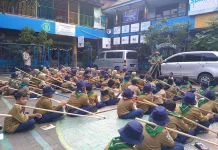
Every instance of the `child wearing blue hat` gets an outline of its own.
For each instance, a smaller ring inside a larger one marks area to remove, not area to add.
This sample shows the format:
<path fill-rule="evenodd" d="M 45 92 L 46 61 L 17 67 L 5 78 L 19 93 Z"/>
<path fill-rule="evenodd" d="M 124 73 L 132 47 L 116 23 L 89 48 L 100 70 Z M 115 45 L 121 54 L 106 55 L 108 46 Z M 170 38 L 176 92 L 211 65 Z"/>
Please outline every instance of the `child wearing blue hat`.
<path fill-rule="evenodd" d="M 132 122 L 129 122 L 122 128 L 118 130 L 120 136 L 113 138 L 109 143 L 105 149 L 106 150 L 134 150 L 136 145 L 139 144 L 141 144 L 144 139 L 143 132 L 143 126 L 139 123 L 135 121 L 130 121 Z"/>
<path fill-rule="evenodd" d="M 160 98 L 154 99 L 154 103 L 158 105 L 162 105 L 163 104 L 163 100 L 166 99 L 166 93 L 164 89 L 163 90 L 164 86 L 162 83 L 158 83 L 157 82 L 156 87 L 152 92 L 153 94 L 159 97 Z"/>
<path fill-rule="evenodd" d="M 61 101 L 60 105 L 56 106 L 52 105 L 52 102 L 50 98 L 52 98 L 55 91 L 50 85 L 47 85 L 43 87 L 43 94 L 42 92 L 43 97 L 40 98 L 35 105 L 36 108 L 40 108 L 47 109 L 51 110 L 62 111 L 62 107 L 67 104 L 66 103 L 65 101 Z M 35 109 L 34 108 L 33 113 L 38 113 L 42 114 L 42 117 L 40 118 L 34 118 L 37 123 L 45 123 L 52 122 L 63 116 L 63 114 L 60 114 L 51 112 L 47 112 L 42 110 Z"/>
<path fill-rule="evenodd" d="M 71 77 L 71 79 L 70 80 L 75 83 L 77 83 L 78 80 L 77 75 L 77 69 L 72 69 L 70 73 Z"/>
<path fill-rule="evenodd" d="M 170 111 L 168 114 L 169 119 L 170 117 L 170 122 L 166 125 L 168 128 L 172 128 L 172 129 L 184 132 L 191 135 L 194 135 L 194 130 L 191 130 L 188 125 L 184 122 L 183 118 L 184 117 L 175 112 L 176 106 L 176 105 L 175 101 L 169 100 L 165 100 L 167 101 L 164 101 L 163 105 L 166 109 Z M 180 135 L 182 134 L 178 134 L 175 132 L 170 132 L 171 137 L 176 141 L 183 144 L 191 142 L 194 139 L 190 139 L 186 136 Z"/>
<path fill-rule="evenodd" d="M 164 90 L 166 91 L 166 98 L 172 100 L 177 101 L 182 99 L 181 94 L 180 92 L 177 92 L 176 88 L 173 86 L 174 82 L 172 79 L 168 79 L 167 84 L 169 84 L 164 86 Z"/>
<path fill-rule="evenodd" d="M 115 81 L 111 79 L 108 81 L 108 88 L 101 89 L 101 101 L 105 101 L 107 107 L 108 106 L 109 106 L 117 104 L 120 100 L 120 98 L 118 98 L 119 94 L 117 95 L 115 95 L 114 91 L 115 85 Z"/>
<path fill-rule="evenodd" d="M 4 131 L 8 133 L 13 133 L 26 131 L 31 129 L 34 128 L 35 122 L 33 118 L 33 117 L 40 118 L 43 116 L 39 113 L 30 114 L 25 112 L 25 107 L 21 107 L 25 105 L 26 105 L 27 101 L 28 101 L 28 97 L 26 93 L 17 91 L 14 93 L 14 97 L 16 101 L 16 104 L 22 105 L 21 106 L 15 105 L 13 107 L 8 113 L 10 115 L 12 115 L 12 117 L 5 117 L 4 124 Z"/>
<path fill-rule="evenodd" d="M 144 112 L 143 110 L 139 108 L 137 109 L 134 105 L 134 101 L 135 97 L 134 96 L 134 92 L 130 90 L 132 89 L 126 88 L 123 92 L 122 97 L 117 106 L 117 113 L 119 118 L 124 119 L 132 119 L 137 117 L 139 118 L 143 117 Z"/>
<path fill-rule="evenodd" d="M 14 71 L 13 74 L 12 72 L 9 80 L 7 84 L 9 87 L 13 88 L 15 88 L 13 89 L 8 88 L 6 89 L 5 90 L 3 95 L 13 95 L 14 91 L 16 91 L 14 89 L 15 89 L 19 89 L 19 85 L 16 81 L 17 77 L 18 79 L 18 73 L 17 75 Z"/>
<path fill-rule="evenodd" d="M 153 111 L 149 117 L 149 121 L 150 121 L 158 125 L 159 126 L 154 126 L 147 124 L 145 124 L 143 133 L 144 137 L 144 139 L 141 145 L 137 145 L 137 149 L 140 150 L 180 150 L 184 150 L 184 146 L 182 144 L 175 142 L 174 141 L 169 133 L 164 127 L 165 126 L 170 122 L 170 118 L 168 117 L 168 113 L 166 109 L 162 106 L 157 106 Z"/>
<path fill-rule="evenodd" d="M 86 89 L 86 85 L 84 81 L 80 80 L 76 83 L 77 88 L 76 88 L 75 92 L 72 93 L 67 103 L 67 104 L 83 109 L 87 111 L 96 112 L 97 110 L 97 108 L 93 106 L 93 105 L 89 103 L 89 101 Z M 84 115 L 88 113 L 77 109 L 74 109 L 70 107 L 67 107 L 67 112 L 71 113 L 80 114 Z"/>
<path fill-rule="evenodd" d="M 139 103 L 142 102 L 145 100 L 152 102 L 153 102 L 153 100 L 157 98 L 157 97 L 153 95 L 152 90 L 152 85 L 148 83 L 147 82 L 144 86 L 144 88 L 143 88 L 141 93 L 138 97 L 137 99 L 139 102 L 137 102 L 137 108 L 141 108 L 144 112 L 144 114 L 151 114 L 152 110 L 153 112 L 154 107 L 153 107 L 150 105 L 148 105 L 143 103 Z"/>
<path fill-rule="evenodd" d="M 130 80 L 131 76 L 130 75 L 126 75 L 124 78 L 123 82 L 121 86 L 122 91 L 130 86 L 131 84 Z"/>
<path fill-rule="evenodd" d="M 106 73 L 102 76 L 104 76 L 104 80 L 101 84 L 101 88 L 107 87 L 108 86 L 108 82 L 110 79 L 109 75 Z"/>
<path fill-rule="evenodd" d="M 66 88 L 64 89 L 62 89 L 60 90 L 64 93 L 72 93 L 70 92 L 66 90 L 64 90 L 67 89 L 69 89 L 71 91 L 75 91 L 74 85 L 70 80 L 70 75 L 66 75 L 64 79 L 66 80 L 64 81 L 63 82 L 61 86 L 61 87 Z"/>
<path fill-rule="evenodd" d="M 206 92 L 204 96 L 205 97 L 207 98 L 207 99 L 203 98 L 199 99 L 198 103 L 198 107 L 211 112 L 217 113 L 218 111 L 218 105 L 214 103 L 213 102 L 213 101 L 218 102 L 218 100 L 215 99 L 217 99 L 216 96 L 215 92 L 214 92 L 210 90 Z M 210 123 L 218 122 L 218 116 L 216 115 L 211 119 L 210 120 L 209 119 Z M 204 112 L 202 112 L 203 115 L 208 115 Z M 209 100 L 207 100 L 208 98 Z"/>
<path fill-rule="evenodd" d="M 201 81 L 200 86 L 202 87 L 197 91 L 200 95 L 204 96 L 202 95 L 206 95 L 204 94 L 208 91 L 209 83 L 205 81 Z"/>
<path fill-rule="evenodd" d="M 212 114 L 208 113 L 207 115 L 203 115 L 200 110 L 196 107 L 193 105 L 196 105 L 195 95 L 191 92 L 187 92 L 184 97 L 183 96 L 182 102 L 179 106 L 179 107 L 176 108 L 176 112 L 181 115 L 193 121 L 198 121 L 198 123 L 206 127 L 209 127 L 210 125 L 209 119 L 213 118 L 215 116 Z M 204 129 L 194 124 L 187 121 L 184 122 L 187 124 L 188 124 L 189 128 L 194 129 L 196 135 L 200 133 L 200 131 L 205 131 Z"/>

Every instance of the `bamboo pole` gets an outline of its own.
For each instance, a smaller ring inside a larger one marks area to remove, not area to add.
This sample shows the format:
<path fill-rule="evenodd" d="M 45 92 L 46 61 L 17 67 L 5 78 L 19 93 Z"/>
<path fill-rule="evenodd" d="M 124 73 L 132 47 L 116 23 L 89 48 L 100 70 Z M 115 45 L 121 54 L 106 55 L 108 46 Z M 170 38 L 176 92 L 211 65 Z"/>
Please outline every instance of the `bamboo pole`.
<path fill-rule="evenodd" d="M 0 116 L 5 117 L 12 117 L 12 115 L 6 114 L 0 114 Z"/>
<path fill-rule="evenodd" d="M 50 112 L 56 113 L 69 115 L 76 116 L 85 117 L 94 118 L 98 118 L 99 120 L 99 117 L 91 116 L 87 115 L 83 115 L 71 113 L 68 113 L 59 111 L 46 109 L 34 107 L 23 105 L 16 104 L 14 105 L 19 106 L 27 108 L 40 110 Z"/>
<path fill-rule="evenodd" d="M 105 110 L 100 111 L 95 113 L 96 114 L 102 113 L 114 110 L 118 109 L 116 108 L 118 107 L 114 108 L 113 108 Z"/>
<path fill-rule="evenodd" d="M 166 129 L 172 132 L 174 132 L 185 136 L 191 138 L 205 142 L 209 143 L 213 145 L 218 146 L 218 144 L 217 144 L 213 142 L 211 142 L 207 140 L 205 140 L 201 138 L 187 134 L 173 129 L 167 127 L 163 127 Z M 159 126 L 156 124 L 151 122 L 138 118 L 136 118 L 136 120 L 141 122 L 155 126 Z"/>

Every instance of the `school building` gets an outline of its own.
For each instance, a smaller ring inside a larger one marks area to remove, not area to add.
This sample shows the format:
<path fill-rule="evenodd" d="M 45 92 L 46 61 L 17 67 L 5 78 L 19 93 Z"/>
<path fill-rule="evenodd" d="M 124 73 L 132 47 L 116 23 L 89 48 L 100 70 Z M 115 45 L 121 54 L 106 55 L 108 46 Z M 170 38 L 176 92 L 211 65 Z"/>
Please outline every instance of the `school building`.
<path fill-rule="evenodd" d="M 99 54 L 102 50 L 115 49 L 137 49 L 138 45 L 144 42 L 143 38 L 141 36 L 141 32 L 148 29 L 148 27 L 154 25 L 164 18 L 168 20 L 168 24 L 171 25 L 176 22 L 188 22 L 191 26 L 189 31 L 190 33 L 190 37 L 208 26 L 207 21 L 212 17 L 217 16 L 218 0 L 162 0 L 160 3 L 160 0 L 37 0 L 36 4 L 32 7 L 28 7 L 25 1 L 20 3 L 15 6 L 7 6 L 5 14 L 0 14 L 0 31 L 4 36 L 0 38 L 1 43 L 0 52 L 1 55 L 0 60 L 5 63 L 0 63 L 0 68 L 4 66 L 14 66 L 7 63 L 12 57 L 6 59 L 2 54 L 6 51 L 4 43 L 17 38 L 22 28 L 27 26 L 33 29 L 37 32 L 44 30 L 48 33 L 49 37 L 55 41 L 53 46 L 45 51 L 51 62 L 58 62 L 58 67 L 60 64 L 67 65 L 81 65 L 81 60 L 88 62 L 84 65 L 91 65 L 93 52 L 95 50 L 95 55 Z M 168 54 L 172 54 L 176 52 L 176 46 L 172 43 L 163 43 L 158 46 L 163 51 L 168 51 Z M 82 35 L 84 38 L 84 47 L 78 44 L 78 42 L 83 43 Z M 92 52 L 83 53 L 85 48 L 86 49 Z M 81 59 L 81 57 L 86 57 L 85 59 Z"/>

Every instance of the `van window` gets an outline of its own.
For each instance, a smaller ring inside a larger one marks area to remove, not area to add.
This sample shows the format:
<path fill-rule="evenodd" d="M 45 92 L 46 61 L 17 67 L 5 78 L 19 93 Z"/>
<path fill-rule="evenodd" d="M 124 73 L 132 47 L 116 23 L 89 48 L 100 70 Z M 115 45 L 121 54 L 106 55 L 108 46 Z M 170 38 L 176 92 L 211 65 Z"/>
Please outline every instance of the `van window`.
<path fill-rule="evenodd" d="M 123 58 L 123 52 L 107 52 L 106 54 L 106 58 Z"/>
<path fill-rule="evenodd" d="M 191 54 L 185 54 L 185 57 L 184 62 L 196 62 L 201 61 L 201 56 L 203 55 L 199 54 L 193 54 L 195 53 Z"/>
<path fill-rule="evenodd" d="M 126 55 L 127 59 L 137 59 L 137 53 L 135 52 L 127 52 L 127 57 Z"/>
<path fill-rule="evenodd" d="M 105 53 L 101 53 L 98 57 L 98 59 L 100 59 L 104 58 Z"/>
<path fill-rule="evenodd" d="M 166 61 L 167 63 L 174 62 L 183 62 L 183 59 L 184 55 L 178 55 L 176 56 L 175 56 L 171 58 Z"/>
<path fill-rule="evenodd" d="M 218 58 L 215 54 L 211 53 L 203 53 L 202 56 L 202 58 L 203 56 L 202 61 L 218 61 Z"/>

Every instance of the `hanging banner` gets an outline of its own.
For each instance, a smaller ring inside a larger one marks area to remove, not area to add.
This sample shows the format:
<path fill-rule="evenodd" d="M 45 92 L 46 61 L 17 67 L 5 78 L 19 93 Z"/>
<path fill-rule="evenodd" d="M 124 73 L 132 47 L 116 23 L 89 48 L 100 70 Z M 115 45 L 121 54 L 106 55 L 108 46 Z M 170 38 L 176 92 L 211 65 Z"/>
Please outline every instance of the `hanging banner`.
<path fill-rule="evenodd" d="M 131 24 L 131 32 L 139 32 L 139 23 L 134 23 L 136 24 Z"/>
<path fill-rule="evenodd" d="M 129 36 L 124 36 L 126 37 L 122 37 L 122 44 L 129 44 Z"/>
<path fill-rule="evenodd" d="M 101 29 L 105 29 L 106 22 L 106 18 L 102 13 L 101 8 L 94 8 L 94 28 Z"/>
<path fill-rule="evenodd" d="M 56 25 L 55 28 L 55 34 L 63 35 L 70 36 L 75 36 L 75 25 L 66 24 L 64 23 L 60 23 L 56 22 L 55 25 Z"/>
<path fill-rule="evenodd" d="M 120 26 L 116 27 L 114 27 L 114 34 L 120 34 L 120 29 L 121 31 Z"/>
<path fill-rule="evenodd" d="M 140 37 L 140 43 L 145 43 L 146 41 L 145 42 L 145 37 L 146 36 L 142 35 Z"/>
<path fill-rule="evenodd" d="M 113 45 L 120 45 L 120 37 L 115 37 L 117 38 L 113 38 Z"/>
<path fill-rule="evenodd" d="M 102 48 L 105 49 L 110 49 L 111 47 L 111 38 L 102 38 Z"/>
<path fill-rule="evenodd" d="M 122 27 L 122 33 L 129 33 L 129 25 L 125 25 L 123 26 Z"/>
<path fill-rule="evenodd" d="M 145 22 L 142 22 L 141 25 L 141 31 L 147 31 L 151 24 L 151 22 L 149 21 Z"/>
<path fill-rule="evenodd" d="M 131 44 L 135 44 L 139 42 L 139 36 L 138 35 L 134 35 L 130 37 L 130 42 Z"/>
<path fill-rule="evenodd" d="M 78 36 L 78 48 L 83 48 L 84 46 L 84 36 L 80 36 L 79 38 Z"/>
<path fill-rule="evenodd" d="M 123 17 L 123 23 L 128 23 L 136 21 L 138 21 L 139 12 L 139 8 L 135 8 L 135 9 L 128 10 L 124 12 Z"/>

